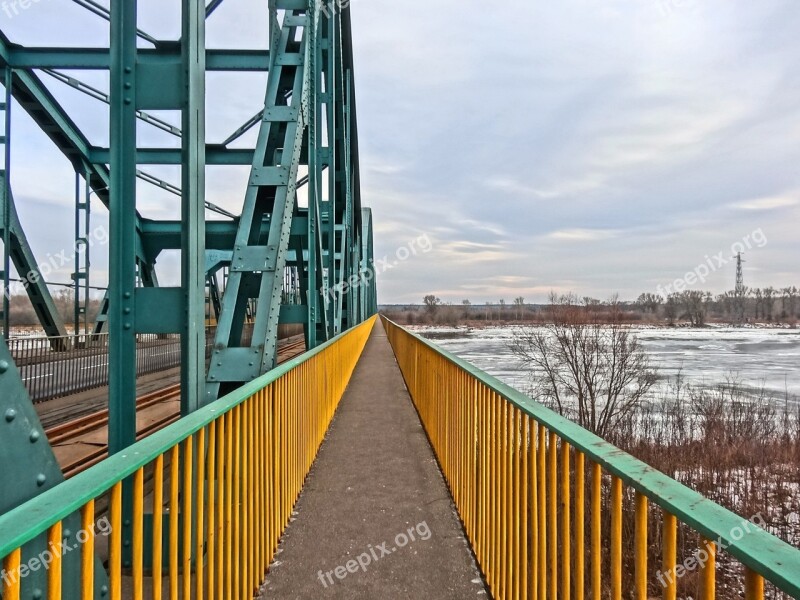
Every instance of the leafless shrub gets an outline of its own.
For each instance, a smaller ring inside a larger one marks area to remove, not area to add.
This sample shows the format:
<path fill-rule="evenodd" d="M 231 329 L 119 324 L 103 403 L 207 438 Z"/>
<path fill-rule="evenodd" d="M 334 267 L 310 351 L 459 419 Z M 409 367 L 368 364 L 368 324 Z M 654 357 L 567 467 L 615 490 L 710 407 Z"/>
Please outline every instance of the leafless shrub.
<path fill-rule="evenodd" d="M 574 418 L 582 426 L 603 437 L 618 428 L 638 406 L 656 381 L 655 371 L 650 368 L 648 357 L 629 328 L 621 324 L 618 304 L 610 303 L 602 313 L 592 304 L 579 304 L 573 296 L 553 296 L 547 313 L 548 321 L 543 327 L 524 327 L 515 331 L 511 346 L 513 353 L 528 365 L 534 373 L 534 397 L 554 407 L 560 414 Z"/>

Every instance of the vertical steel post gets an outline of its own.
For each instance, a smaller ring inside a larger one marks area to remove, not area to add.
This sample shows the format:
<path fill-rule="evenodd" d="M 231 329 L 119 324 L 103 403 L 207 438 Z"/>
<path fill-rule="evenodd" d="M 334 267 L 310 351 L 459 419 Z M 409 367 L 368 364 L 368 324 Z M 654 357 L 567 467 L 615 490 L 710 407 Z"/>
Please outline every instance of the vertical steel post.
<path fill-rule="evenodd" d="M 10 154 L 11 132 L 11 107 L 12 95 L 11 91 L 13 74 L 11 68 L 6 68 L 4 74 L 4 83 L 5 91 L 3 105 L 4 130 L 2 135 L 3 157 L 3 187 L 2 191 L 3 243 L 2 284 L 3 288 L 2 311 L 2 326 L 4 339 L 8 341 L 10 334 L 10 265 L 11 225 L 11 193 L 10 170 L 11 158 Z"/>
<path fill-rule="evenodd" d="M 314 349 L 317 344 L 317 323 L 319 315 L 319 287 L 317 277 L 318 263 L 317 248 L 319 195 L 320 190 L 319 183 L 320 164 L 319 159 L 318 120 L 320 112 L 319 103 L 319 58 L 318 41 L 319 11 L 315 10 L 309 14 L 309 29 L 307 53 L 308 59 L 307 65 L 310 75 L 309 89 L 308 122 L 308 217 L 307 229 L 308 263 L 308 291 L 306 301 L 308 306 L 306 330 L 307 349 Z"/>
<path fill-rule="evenodd" d="M 75 195 L 74 218 L 74 238 L 75 242 L 73 282 L 74 288 L 73 309 L 74 328 L 73 333 L 76 337 L 79 333 L 80 321 L 80 296 L 81 292 L 80 265 L 79 241 L 81 237 L 81 222 L 80 215 L 81 193 L 81 178 L 80 174 L 76 169 L 75 174 Z"/>
<path fill-rule="evenodd" d="M 185 104 L 182 111 L 182 210 L 181 225 L 182 287 L 184 299 L 184 321 L 181 339 L 182 360 L 181 377 L 181 411 L 185 416 L 199 407 L 205 396 L 205 169 L 205 5 L 203 0 L 183 0 L 182 13 L 182 56 L 185 81 Z"/>
<path fill-rule="evenodd" d="M 136 232 L 136 80 L 137 0 L 111 0 L 111 17 L 110 54 L 111 58 L 110 89 L 110 265 L 108 298 L 109 346 L 109 452 L 114 455 L 136 441 L 136 373 L 135 290 L 137 278 L 135 238 Z"/>
<path fill-rule="evenodd" d="M 108 433 L 109 455 L 118 453 L 136 442 L 136 379 L 137 371 L 135 293 L 137 282 L 136 235 L 136 152 L 137 148 L 136 111 L 137 0 L 111 0 L 110 59 L 110 191 L 109 213 L 110 235 L 108 309 L 109 347 L 109 410 Z M 122 537 L 126 550 L 124 560 L 125 566 L 129 566 L 132 535 L 132 481 L 125 481 L 123 487 L 123 520 Z"/>
<path fill-rule="evenodd" d="M 338 88 L 336 74 L 338 37 L 336 33 L 336 14 L 332 15 L 326 18 L 327 32 L 326 96 L 327 140 L 328 192 L 327 212 L 328 216 L 327 231 L 328 241 L 327 246 L 328 254 L 327 267 L 328 289 L 337 291 L 330 294 L 329 315 L 329 338 L 338 334 L 339 316 L 337 309 L 339 292 L 336 268 L 336 253 L 337 249 L 336 236 L 336 219 L 337 179 L 336 166 L 337 160 L 336 135 L 337 121 L 336 116 L 337 108 L 337 92 Z"/>

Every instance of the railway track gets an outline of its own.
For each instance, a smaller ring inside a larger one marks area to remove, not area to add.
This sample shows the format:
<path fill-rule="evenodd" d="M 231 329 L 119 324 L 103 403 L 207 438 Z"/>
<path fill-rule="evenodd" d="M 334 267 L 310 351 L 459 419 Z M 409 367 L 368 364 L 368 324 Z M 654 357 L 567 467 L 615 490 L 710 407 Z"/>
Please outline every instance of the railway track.
<path fill-rule="evenodd" d="M 76 459 L 66 460 L 61 466 L 65 478 L 70 478 L 86 470 L 104 460 L 108 455 L 108 447 L 106 443 L 99 444 L 81 438 L 107 429 L 109 418 L 109 409 L 102 409 L 83 415 L 71 420 L 49 427 L 45 431 L 51 446 L 55 447 L 68 445 L 74 443 L 83 443 L 92 448 Z M 137 415 L 166 402 L 180 401 L 180 384 L 174 384 L 159 390 L 143 395 L 137 399 Z M 179 410 L 153 419 L 137 430 L 137 441 L 179 420 L 180 416 Z M 281 363 L 291 359 L 305 351 L 305 339 L 289 339 L 279 349 L 277 362 Z M 101 436 L 105 440 L 108 436 Z"/>

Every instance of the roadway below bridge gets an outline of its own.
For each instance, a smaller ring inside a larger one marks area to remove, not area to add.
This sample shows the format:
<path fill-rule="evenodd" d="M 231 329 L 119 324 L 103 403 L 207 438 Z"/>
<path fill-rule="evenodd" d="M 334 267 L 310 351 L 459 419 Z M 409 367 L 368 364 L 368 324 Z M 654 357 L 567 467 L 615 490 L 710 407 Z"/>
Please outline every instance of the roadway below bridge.
<path fill-rule="evenodd" d="M 263 585 L 261 598 L 373 600 L 377 598 L 428 598 L 460 600 L 486 596 L 486 589 L 434 455 L 411 400 L 380 320 L 377 321 L 294 511 L 294 516 L 281 541 L 280 549 Z"/>

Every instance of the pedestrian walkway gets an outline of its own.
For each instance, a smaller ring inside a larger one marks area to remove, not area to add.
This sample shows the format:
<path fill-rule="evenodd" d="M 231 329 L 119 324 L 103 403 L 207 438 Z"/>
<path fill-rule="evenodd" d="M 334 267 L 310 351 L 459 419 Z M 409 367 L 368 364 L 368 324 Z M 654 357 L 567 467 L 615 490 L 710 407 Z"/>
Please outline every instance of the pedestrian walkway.
<path fill-rule="evenodd" d="M 409 396 L 382 325 L 378 320 L 308 479 L 266 581 L 261 597 L 273 599 L 459 599 L 485 596 L 485 588 L 432 451 Z"/>

